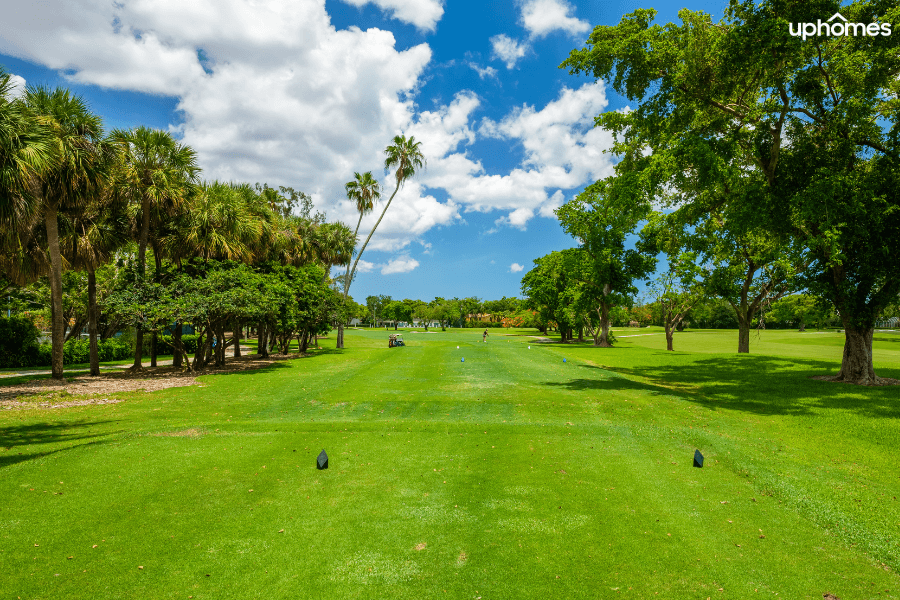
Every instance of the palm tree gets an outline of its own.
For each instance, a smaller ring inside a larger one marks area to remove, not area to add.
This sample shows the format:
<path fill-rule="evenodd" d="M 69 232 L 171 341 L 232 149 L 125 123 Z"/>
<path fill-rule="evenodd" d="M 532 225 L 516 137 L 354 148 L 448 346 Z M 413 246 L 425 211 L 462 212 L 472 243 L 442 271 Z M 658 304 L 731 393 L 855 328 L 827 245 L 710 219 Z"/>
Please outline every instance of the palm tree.
<path fill-rule="evenodd" d="M 0 269 L 12 283 L 24 286 L 51 271 L 46 249 L 45 234 L 41 227 L 40 206 L 32 190 L 32 184 L 53 162 L 53 144 L 49 128 L 44 125 L 22 100 L 11 98 L 11 76 L 0 67 Z"/>
<path fill-rule="evenodd" d="M 22 240 L 21 233 L 28 230 L 33 218 L 39 214 L 39 206 L 31 188 L 31 183 L 53 163 L 53 146 L 50 131 L 22 100 L 11 98 L 11 76 L 0 67 L 0 225 L 0 242 L 11 242 L 11 247 L 17 247 Z"/>
<path fill-rule="evenodd" d="M 174 235 L 167 238 L 165 246 L 170 253 L 179 252 L 191 257 L 198 257 L 207 260 L 249 260 L 252 256 L 252 246 L 259 234 L 260 224 L 253 218 L 244 199 L 233 185 L 217 182 L 201 184 L 197 193 L 175 228 Z"/>
<path fill-rule="evenodd" d="M 126 244 L 128 240 L 129 225 L 124 205 L 110 187 L 79 211 L 71 215 L 71 229 L 62 241 L 63 253 L 73 268 L 88 270 L 88 318 L 90 369 L 90 375 L 95 376 L 100 375 L 97 337 L 98 333 L 99 309 L 97 303 L 96 269 L 111 259 L 116 251 Z"/>
<path fill-rule="evenodd" d="M 363 174 L 354 172 L 354 180 L 347 183 L 345 187 L 348 198 L 355 203 L 360 216 L 353 234 L 354 245 L 356 240 L 362 217 L 372 211 L 375 203 L 381 196 L 380 186 L 370 171 Z M 343 296 L 343 306 L 346 307 L 350 283 L 350 266 L 348 260 L 347 269 L 344 277 Z M 340 318 L 336 348 L 344 348 L 343 337 L 344 319 Z"/>
<path fill-rule="evenodd" d="M 25 103 L 52 131 L 56 159 L 52 165 L 33 180 L 32 192 L 41 205 L 49 249 L 51 267 L 50 272 L 52 330 L 52 377 L 58 379 L 63 378 L 63 353 L 64 329 L 62 306 L 62 274 L 64 257 L 60 253 L 59 218 L 69 212 L 79 210 L 107 181 L 109 174 L 109 147 L 103 142 L 102 119 L 89 111 L 83 99 L 62 88 L 29 87 L 25 94 Z"/>
<path fill-rule="evenodd" d="M 124 168 L 118 185 L 121 192 L 131 204 L 135 218 L 138 247 L 137 267 L 139 276 L 144 278 L 146 270 L 146 253 L 152 222 L 156 230 L 161 221 L 172 214 L 192 193 L 199 171 L 196 161 L 196 154 L 190 147 L 179 143 L 168 132 L 142 127 L 127 131 L 117 130 L 111 135 L 125 150 Z M 136 333 L 135 358 L 132 369 L 141 370 L 143 331 L 139 326 Z M 157 254 L 157 267 L 160 262 Z"/>
<path fill-rule="evenodd" d="M 393 137 L 393 144 L 388 146 L 385 150 L 386 157 L 384 167 L 386 171 L 395 168 L 396 187 L 385 206 L 378 220 L 372 229 L 357 256 L 349 275 L 345 280 L 345 295 L 349 288 L 348 282 L 352 281 L 359 261 L 372 236 L 383 218 L 393 199 L 405 181 L 413 176 L 419 170 L 426 166 L 426 161 L 420 149 L 420 142 L 416 142 L 413 135 L 407 138 L 403 134 Z"/>

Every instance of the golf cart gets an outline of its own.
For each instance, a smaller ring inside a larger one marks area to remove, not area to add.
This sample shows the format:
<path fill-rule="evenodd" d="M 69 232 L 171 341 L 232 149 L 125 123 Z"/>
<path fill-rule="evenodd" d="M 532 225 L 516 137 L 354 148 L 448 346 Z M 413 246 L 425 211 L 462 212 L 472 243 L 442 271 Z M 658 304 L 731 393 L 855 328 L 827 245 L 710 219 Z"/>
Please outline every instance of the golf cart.
<path fill-rule="evenodd" d="M 402 336 L 402 334 L 391 334 L 389 337 L 389 348 L 394 347 L 405 346 Z"/>

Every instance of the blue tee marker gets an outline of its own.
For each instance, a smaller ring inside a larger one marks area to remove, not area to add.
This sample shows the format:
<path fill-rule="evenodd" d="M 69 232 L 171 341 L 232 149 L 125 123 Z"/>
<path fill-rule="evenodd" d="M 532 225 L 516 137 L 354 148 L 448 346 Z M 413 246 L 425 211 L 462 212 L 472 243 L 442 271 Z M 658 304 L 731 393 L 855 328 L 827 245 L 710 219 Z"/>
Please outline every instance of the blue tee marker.
<path fill-rule="evenodd" d="M 566 358 L 564 358 L 563 362 L 566 363 Z"/>
<path fill-rule="evenodd" d="M 465 358 L 463 356 L 461 359 L 461 362 L 465 362 Z"/>

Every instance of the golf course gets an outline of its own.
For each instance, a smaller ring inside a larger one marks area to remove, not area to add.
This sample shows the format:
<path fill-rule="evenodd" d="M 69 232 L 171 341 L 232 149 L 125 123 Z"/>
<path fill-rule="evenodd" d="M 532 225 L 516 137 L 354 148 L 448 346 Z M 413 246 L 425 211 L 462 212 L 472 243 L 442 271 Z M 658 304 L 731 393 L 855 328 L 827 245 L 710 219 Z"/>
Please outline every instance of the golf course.
<path fill-rule="evenodd" d="M 892 598 L 900 596 L 900 469 L 900 395 L 896 386 L 861 387 L 812 379 L 838 372 L 843 342 L 840 332 L 765 331 L 753 334 L 751 355 L 735 355 L 736 331 L 687 331 L 675 335 L 675 352 L 667 352 L 660 328 L 616 330 L 619 341 L 611 350 L 578 343 L 563 344 L 534 330 L 492 330 L 485 344 L 478 329 L 402 333 L 407 346 L 388 349 L 386 330 L 346 330 L 346 349 L 336 350 L 333 334 L 305 357 L 274 362 L 261 369 L 199 376 L 194 386 L 103 395 L 115 403 L 46 408 L 47 396 L 19 397 L 30 405 L 0 410 L 0 597 L 12 599 L 483 598 Z M 874 366 L 880 377 L 900 378 L 900 333 L 875 333 Z M 316 458 L 325 449 L 329 468 L 317 470 Z M 695 449 L 703 454 L 703 468 L 693 466 Z"/>

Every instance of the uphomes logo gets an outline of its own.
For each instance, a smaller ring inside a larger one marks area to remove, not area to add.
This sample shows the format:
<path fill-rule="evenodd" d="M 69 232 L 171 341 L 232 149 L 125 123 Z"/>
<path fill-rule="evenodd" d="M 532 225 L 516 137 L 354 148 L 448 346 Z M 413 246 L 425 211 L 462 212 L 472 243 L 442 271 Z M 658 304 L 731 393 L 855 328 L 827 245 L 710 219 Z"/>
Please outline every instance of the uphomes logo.
<path fill-rule="evenodd" d="M 891 36 L 891 23 L 871 23 L 867 24 L 861 23 L 849 23 L 840 13 L 836 13 L 824 23 L 820 20 L 816 23 L 789 23 L 790 35 L 802 37 L 804 41 L 811 36 L 855 36 L 859 35 L 866 36 Z M 835 19 L 841 20 L 832 24 Z"/>

